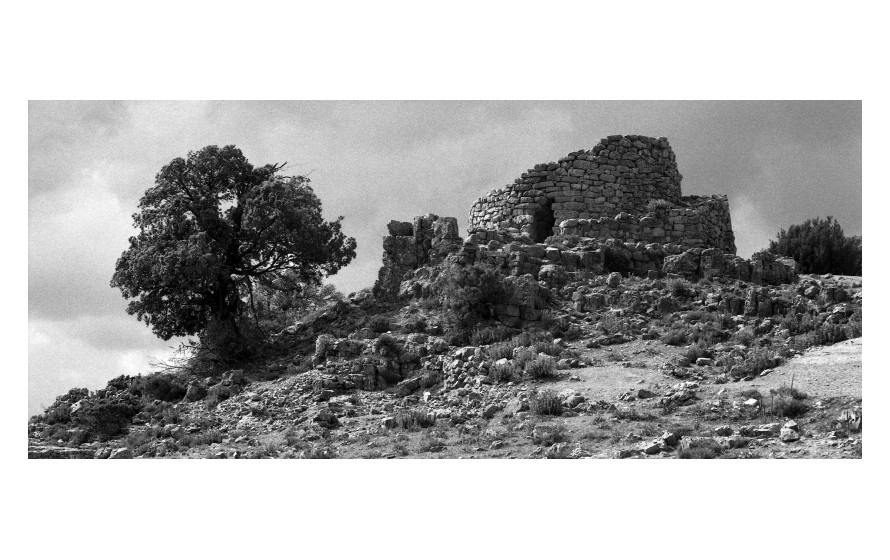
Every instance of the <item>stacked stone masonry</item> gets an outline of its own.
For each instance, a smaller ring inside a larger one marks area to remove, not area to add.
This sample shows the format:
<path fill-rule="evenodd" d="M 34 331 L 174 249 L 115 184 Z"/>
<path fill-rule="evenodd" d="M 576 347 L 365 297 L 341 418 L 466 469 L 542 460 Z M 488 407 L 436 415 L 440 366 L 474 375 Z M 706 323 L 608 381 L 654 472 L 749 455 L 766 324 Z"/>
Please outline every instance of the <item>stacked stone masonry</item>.
<path fill-rule="evenodd" d="M 727 252 L 736 253 L 727 199 L 723 197 L 682 197 L 680 185 L 682 177 L 677 169 L 676 158 L 666 138 L 655 138 L 633 135 L 625 136 L 615 135 L 602 140 L 592 150 L 574 152 L 554 163 L 536 165 L 512 184 L 490 193 L 476 202 L 470 212 L 469 233 L 487 230 L 508 230 L 527 234 L 533 241 L 542 242 L 552 234 L 575 235 L 604 239 L 611 238 L 633 242 L 678 243 L 688 247 L 717 247 Z"/>
<path fill-rule="evenodd" d="M 632 136 L 609 136 L 591 150 L 572 153 L 555 163 L 537 165 L 505 188 L 493 192 L 473 204 L 466 241 L 458 236 L 456 219 L 429 215 L 415 218 L 414 222 L 391 222 L 384 243 L 383 265 L 373 292 L 379 298 L 390 300 L 429 295 L 429 280 L 435 272 L 428 266 L 444 262 L 466 265 L 485 264 L 505 272 L 512 295 L 499 314 L 531 321 L 543 310 L 541 294 L 532 297 L 531 281 L 549 289 L 612 272 L 655 278 L 670 274 L 690 279 L 723 277 L 763 284 L 777 284 L 794 281 L 794 265 L 760 252 L 748 260 L 737 257 L 727 197 L 682 196 L 675 156 L 666 139 Z"/>

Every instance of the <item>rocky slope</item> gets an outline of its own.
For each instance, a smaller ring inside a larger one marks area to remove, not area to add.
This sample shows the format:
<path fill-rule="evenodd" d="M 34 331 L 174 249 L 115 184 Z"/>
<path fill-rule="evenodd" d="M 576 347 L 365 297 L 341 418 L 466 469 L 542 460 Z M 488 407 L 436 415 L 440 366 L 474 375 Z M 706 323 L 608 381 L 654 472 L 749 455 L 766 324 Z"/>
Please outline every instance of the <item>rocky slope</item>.
<path fill-rule="evenodd" d="M 368 290 L 332 304 L 278 335 L 260 357 L 211 374 L 193 367 L 174 373 L 115 379 L 102 391 L 71 390 L 29 423 L 29 457 L 38 458 L 470 458 L 676 458 L 861 457 L 861 278 L 802 276 L 797 283 L 762 287 L 726 277 L 691 283 L 681 278 L 645 279 L 612 274 L 568 281 L 549 292 L 538 319 L 514 330 L 491 318 L 470 327 L 454 323 L 456 314 L 435 294 L 381 303 Z"/>

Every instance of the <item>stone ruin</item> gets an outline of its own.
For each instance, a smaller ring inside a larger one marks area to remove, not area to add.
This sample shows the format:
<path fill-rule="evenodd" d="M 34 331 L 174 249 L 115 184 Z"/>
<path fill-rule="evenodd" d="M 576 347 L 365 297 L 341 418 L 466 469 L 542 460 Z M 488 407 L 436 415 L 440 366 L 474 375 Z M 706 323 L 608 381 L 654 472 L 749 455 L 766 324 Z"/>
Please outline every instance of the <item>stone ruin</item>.
<path fill-rule="evenodd" d="M 590 150 L 571 153 L 554 163 L 536 165 L 511 184 L 476 201 L 470 212 L 469 233 L 491 230 L 525 233 L 535 242 L 544 243 L 549 236 L 556 235 L 650 243 L 676 243 L 686 247 L 714 247 L 731 254 L 736 252 L 727 198 L 723 196 L 702 197 L 681 195 L 680 183 L 682 178 L 677 169 L 676 158 L 666 138 L 657 139 L 640 136 L 609 136 Z"/>
<path fill-rule="evenodd" d="M 748 260 L 737 257 L 727 196 L 682 196 L 675 155 L 666 138 L 615 135 L 601 140 L 593 149 L 574 152 L 556 162 L 536 165 L 512 183 L 477 200 L 470 211 L 467 239 L 458 236 L 457 219 L 426 215 L 411 222 L 391 222 L 384 244 L 383 264 L 373 291 L 377 298 L 386 301 L 426 295 L 433 266 L 444 262 L 468 265 L 483 263 L 501 269 L 507 276 L 508 292 L 516 295 L 498 313 L 523 320 L 537 320 L 543 305 L 539 285 L 544 291 L 612 272 L 656 278 L 671 274 L 690 279 L 725 277 L 761 284 L 778 284 L 794 281 L 794 266 L 762 251 Z"/>

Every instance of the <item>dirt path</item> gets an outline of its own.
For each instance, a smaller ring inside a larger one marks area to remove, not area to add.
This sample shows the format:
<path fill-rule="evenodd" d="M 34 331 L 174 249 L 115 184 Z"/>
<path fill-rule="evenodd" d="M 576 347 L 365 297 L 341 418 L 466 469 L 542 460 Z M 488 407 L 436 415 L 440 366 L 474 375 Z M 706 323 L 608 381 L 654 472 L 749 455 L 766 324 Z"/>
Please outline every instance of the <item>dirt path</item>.
<path fill-rule="evenodd" d="M 741 382 L 739 386 L 755 388 L 766 394 L 770 388 L 778 388 L 784 385 L 790 385 L 793 376 L 795 387 L 815 397 L 821 398 L 838 397 L 862 398 L 862 337 L 832 345 L 808 349 L 803 355 L 792 359 L 763 377 L 759 377 L 749 382 Z"/>

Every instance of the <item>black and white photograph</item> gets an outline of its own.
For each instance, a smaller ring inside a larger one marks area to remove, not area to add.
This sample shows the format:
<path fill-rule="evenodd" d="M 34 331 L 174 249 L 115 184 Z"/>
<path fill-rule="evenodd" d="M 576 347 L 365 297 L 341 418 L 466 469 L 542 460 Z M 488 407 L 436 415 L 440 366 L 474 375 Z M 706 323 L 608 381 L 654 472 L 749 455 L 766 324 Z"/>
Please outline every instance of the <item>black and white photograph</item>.
<path fill-rule="evenodd" d="M 4 12 L 3 154 L 8 163 L 4 194 L 4 371 L 2 513 L 5 558 L 525 558 L 658 556 L 692 558 L 870 558 L 880 556 L 888 491 L 885 399 L 890 390 L 880 348 L 890 310 L 880 294 L 885 279 L 887 98 L 883 11 L 866 2 L 582 2 L 293 2 L 51 0 L 10 5 Z"/>
<path fill-rule="evenodd" d="M 29 337 L 31 417 L 28 454 L 30 458 L 165 459 L 454 459 L 675 459 L 860 458 L 862 454 L 862 375 L 861 102 L 510 102 L 83 102 L 32 102 L 29 106 Z"/>

